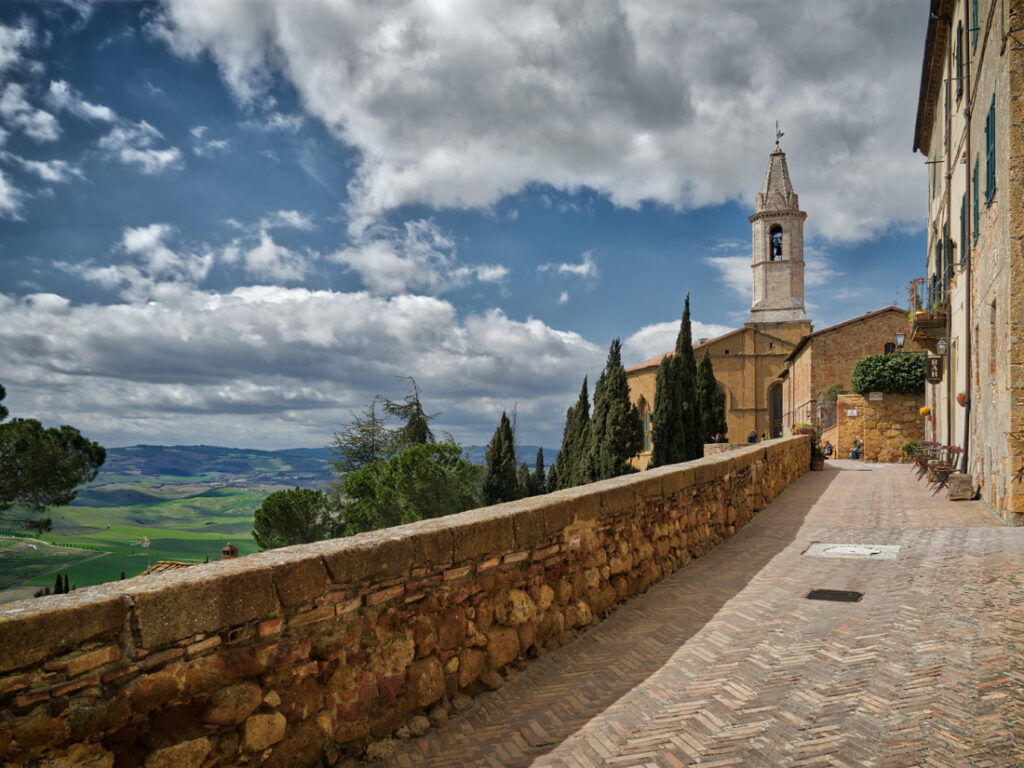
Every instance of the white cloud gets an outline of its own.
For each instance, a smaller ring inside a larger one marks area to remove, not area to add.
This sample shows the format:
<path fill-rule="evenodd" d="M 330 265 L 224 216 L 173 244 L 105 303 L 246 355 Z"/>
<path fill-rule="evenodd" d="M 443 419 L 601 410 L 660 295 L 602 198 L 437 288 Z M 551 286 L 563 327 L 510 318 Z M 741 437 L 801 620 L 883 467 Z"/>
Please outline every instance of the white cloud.
<path fill-rule="evenodd" d="M 314 231 L 316 227 L 311 217 L 308 215 L 295 210 L 281 210 L 271 213 L 260 219 L 260 227 L 264 229 L 277 228 L 291 228 L 306 231 Z"/>
<path fill-rule="evenodd" d="M 15 83 L 8 83 L 0 97 L 0 114 L 10 127 L 19 129 L 29 137 L 38 142 L 49 142 L 56 141 L 60 135 L 60 127 L 55 117 L 50 113 L 31 106 L 25 98 L 25 90 L 22 85 Z"/>
<path fill-rule="evenodd" d="M 32 46 L 35 41 L 35 35 L 29 23 L 23 20 L 17 27 L 0 24 L 0 74 L 4 74 L 8 70 L 13 68 L 22 62 L 22 50 Z"/>
<path fill-rule="evenodd" d="M 569 293 L 565 291 L 563 291 L 559 294 L 558 305 L 562 305 L 567 304 L 570 298 Z"/>
<path fill-rule="evenodd" d="M 15 186 L 4 172 L 0 169 L 0 217 L 17 220 L 21 219 L 21 202 L 25 194 Z"/>
<path fill-rule="evenodd" d="M 296 133 L 304 126 L 305 118 L 300 114 L 285 114 L 278 111 L 273 111 L 259 118 L 247 120 L 240 124 L 243 128 L 271 133 L 275 132 Z"/>
<path fill-rule="evenodd" d="M 586 279 L 595 279 L 599 273 L 597 266 L 593 259 L 593 251 L 587 251 L 582 255 L 582 260 L 578 263 L 549 263 L 543 264 L 538 267 L 539 271 L 544 272 L 552 270 L 560 274 L 565 274 L 572 275 Z"/>
<path fill-rule="evenodd" d="M 193 138 L 193 153 L 200 157 L 213 155 L 219 152 L 226 151 L 230 146 L 230 141 L 225 139 L 208 139 L 204 137 L 209 127 L 203 125 L 199 125 L 192 128 L 190 132 Z"/>
<path fill-rule="evenodd" d="M 258 278 L 281 282 L 297 281 L 304 278 L 309 266 L 308 258 L 275 242 L 266 230 L 259 232 L 259 243 L 244 253 L 244 263 L 248 273 Z"/>
<path fill-rule="evenodd" d="M 50 83 L 47 99 L 48 103 L 57 111 L 66 110 L 83 119 L 91 121 L 112 122 L 117 121 L 117 115 L 108 107 L 86 101 L 82 96 L 65 81 L 57 80 Z"/>
<path fill-rule="evenodd" d="M 644 326 L 629 336 L 623 343 L 623 361 L 627 367 L 645 361 L 674 349 L 680 325 L 679 319 Z M 713 338 L 721 335 L 732 329 L 727 326 L 691 321 L 691 333 L 694 343 L 702 338 Z"/>
<path fill-rule="evenodd" d="M 443 412 L 434 426 L 451 432 L 468 444 L 482 444 L 490 436 L 500 411 L 518 401 L 524 434 L 557 446 L 565 409 L 573 400 L 583 372 L 600 369 L 604 352 L 578 335 L 553 329 L 536 319 L 516 321 L 495 310 L 460 318 L 450 302 L 423 296 L 376 297 L 364 292 L 346 293 L 258 285 L 221 294 L 186 288 L 162 298 L 107 305 L 74 305 L 55 295 L 18 299 L 0 294 L 0 356 L 8 364 L 8 394 L 25 405 L 25 415 L 77 425 L 88 436 L 113 445 L 137 442 L 159 434 L 165 442 L 199 441 L 271 447 L 326 444 L 332 431 L 378 392 L 400 398 L 405 388 L 397 376 L 414 375 L 431 410 Z M 155 248 L 164 240 L 150 231 L 125 237 L 141 250 Z"/>
<path fill-rule="evenodd" d="M 713 256 L 705 258 L 706 262 L 718 270 L 720 279 L 732 290 L 749 301 L 751 297 L 752 283 L 751 256 Z"/>
<path fill-rule="evenodd" d="M 647 200 L 685 208 L 753 198 L 771 148 L 775 118 L 782 121 L 793 179 L 809 214 L 808 225 L 829 238 L 866 239 L 894 224 L 919 221 L 924 204 L 917 163 L 907 146 L 919 76 L 923 18 L 917 4 L 872 0 L 720 1 L 711 6 L 667 0 L 484 0 L 471 4 L 430 4 L 408 0 L 353 5 L 328 1 L 213 3 L 203 0 L 168 0 L 154 29 L 179 54 L 194 57 L 209 51 L 230 87 L 244 103 L 258 103 L 276 72 L 294 84 L 307 111 L 360 153 L 349 213 L 355 234 L 386 211 L 411 203 L 440 207 L 486 207 L 536 181 L 570 192 L 586 185 L 608 196 L 616 205 L 635 207 Z"/>
<path fill-rule="evenodd" d="M 99 141 L 99 147 L 126 165 L 138 165 L 143 174 L 154 175 L 167 170 L 182 168 L 181 153 L 177 147 L 158 149 L 152 146 L 164 138 L 162 133 L 146 121 L 136 123 L 125 123 L 115 127 Z"/>
<path fill-rule="evenodd" d="M 494 283 L 501 282 L 507 278 L 510 273 L 509 269 L 502 265 L 481 265 L 473 268 L 477 279 L 482 282 L 490 282 Z"/>
<path fill-rule="evenodd" d="M 52 183 L 66 183 L 76 178 L 85 178 L 79 167 L 62 160 L 37 161 L 27 159 L 11 153 L 2 153 L 2 159 L 15 163 L 44 181 Z"/>

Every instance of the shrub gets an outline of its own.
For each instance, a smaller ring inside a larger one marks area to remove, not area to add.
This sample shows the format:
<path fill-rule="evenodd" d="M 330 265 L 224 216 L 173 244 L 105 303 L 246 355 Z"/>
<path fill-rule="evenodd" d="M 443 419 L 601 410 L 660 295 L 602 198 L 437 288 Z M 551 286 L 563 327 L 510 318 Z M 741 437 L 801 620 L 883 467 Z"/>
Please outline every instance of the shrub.
<path fill-rule="evenodd" d="M 853 370 L 852 391 L 861 395 L 870 392 L 909 393 L 920 393 L 924 391 L 925 381 L 925 360 L 923 354 L 903 353 L 885 355 L 881 354 L 866 357 L 859 361 Z"/>

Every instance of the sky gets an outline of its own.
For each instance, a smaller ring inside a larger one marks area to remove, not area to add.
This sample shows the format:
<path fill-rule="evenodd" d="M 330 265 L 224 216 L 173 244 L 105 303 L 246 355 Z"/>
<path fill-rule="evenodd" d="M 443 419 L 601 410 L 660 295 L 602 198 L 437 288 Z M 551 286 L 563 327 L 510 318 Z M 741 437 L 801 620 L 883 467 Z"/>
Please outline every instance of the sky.
<path fill-rule="evenodd" d="M 911 147 L 928 9 L 926 0 L 714 0 L 446 0 L 165 0 L 161 2 L 4 2 L 0 5 L 0 374 L 11 415 L 73 425 L 108 447 L 137 444 L 206 444 L 266 449 L 321 446 L 376 394 L 402 399 L 413 376 L 436 428 L 466 445 L 486 445 L 503 411 L 517 411 L 518 441 L 555 450 L 584 375 L 597 379 L 612 339 L 621 338 L 627 367 L 673 347 L 685 294 L 691 295 L 695 339 L 741 326 L 750 310 L 751 215 L 779 125 L 793 183 L 805 212 L 806 308 L 817 329 L 905 299 L 907 283 L 924 270 L 926 169 Z"/>

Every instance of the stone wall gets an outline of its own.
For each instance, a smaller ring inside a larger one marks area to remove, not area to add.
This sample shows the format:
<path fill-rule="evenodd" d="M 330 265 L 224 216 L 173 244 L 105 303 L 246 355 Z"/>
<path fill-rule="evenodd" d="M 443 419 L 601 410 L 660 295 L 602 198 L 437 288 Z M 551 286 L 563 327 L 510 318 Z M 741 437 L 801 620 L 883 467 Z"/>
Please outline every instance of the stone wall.
<path fill-rule="evenodd" d="M 332 764 L 344 757 L 387 752 L 388 737 L 422 733 L 468 705 L 467 696 L 500 685 L 507 670 L 566 642 L 632 596 L 725 540 L 809 466 L 809 438 L 795 437 L 543 496 L 353 537 L 321 542 L 0 606 L 0 760 L 4 765 L 73 766 L 190 766 L 239 765 L 296 766 Z"/>
<path fill-rule="evenodd" d="M 920 415 L 919 410 L 924 404 L 924 394 L 905 394 L 881 393 L 882 400 L 874 401 L 856 394 L 846 394 L 838 396 L 836 436 L 833 443 L 836 448 L 836 458 L 847 458 L 855 439 L 860 438 L 864 443 L 864 460 L 874 462 L 902 462 L 906 460 L 901 447 L 909 440 L 923 441 L 925 437 L 925 418 Z M 856 411 L 856 416 L 848 415 L 852 411 Z"/>

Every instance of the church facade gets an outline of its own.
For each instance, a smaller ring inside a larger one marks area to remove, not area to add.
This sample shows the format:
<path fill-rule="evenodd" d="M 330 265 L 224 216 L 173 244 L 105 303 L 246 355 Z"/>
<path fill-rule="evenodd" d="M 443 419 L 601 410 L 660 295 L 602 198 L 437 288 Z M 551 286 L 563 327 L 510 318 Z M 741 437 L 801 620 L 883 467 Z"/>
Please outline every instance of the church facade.
<path fill-rule="evenodd" d="M 821 389 L 836 383 L 848 390 L 854 364 L 865 355 L 891 351 L 894 328 L 906 326 L 906 313 L 892 306 L 847 322 L 814 333 L 804 305 L 803 212 L 790 178 L 785 154 L 776 142 L 757 198 L 755 212 L 749 218 L 752 229 L 752 304 L 745 326 L 709 340 L 701 339 L 693 347 L 698 361 L 709 352 L 720 389 L 725 393 L 729 442 L 743 442 L 752 430 L 759 436 L 779 437 L 797 420 L 812 420 L 811 404 Z M 644 428 L 644 449 L 634 464 L 642 470 L 648 465 L 652 448 L 651 425 L 657 370 L 665 354 L 626 369 L 631 401 L 639 408 Z M 850 326 L 857 327 L 859 341 L 855 360 L 838 337 L 849 333 Z M 803 366 L 813 359 L 820 376 L 803 375 Z M 789 376 L 794 363 L 799 369 Z M 837 343 L 828 344 L 833 335 Z"/>

